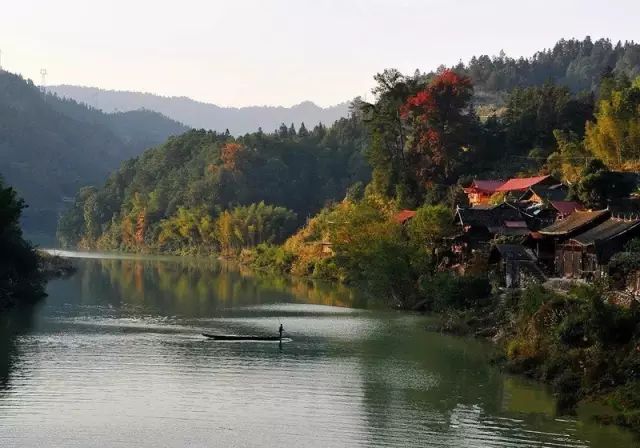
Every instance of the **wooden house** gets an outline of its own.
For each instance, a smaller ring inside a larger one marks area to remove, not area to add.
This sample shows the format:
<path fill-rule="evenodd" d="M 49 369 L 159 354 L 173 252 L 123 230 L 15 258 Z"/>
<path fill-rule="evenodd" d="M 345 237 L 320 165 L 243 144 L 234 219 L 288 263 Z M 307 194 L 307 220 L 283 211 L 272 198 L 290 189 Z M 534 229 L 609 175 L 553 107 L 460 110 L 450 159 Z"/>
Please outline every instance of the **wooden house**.
<path fill-rule="evenodd" d="M 544 274 L 536 264 L 536 256 L 531 250 L 521 245 L 515 244 L 496 244 L 492 246 L 488 261 L 490 268 L 491 275 L 498 280 L 499 284 L 508 288 L 512 288 L 523 287 L 531 283 L 544 281 L 546 278 Z"/>
<path fill-rule="evenodd" d="M 603 222 L 611 216 L 610 210 L 587 211 L 578 209 L 563 219 L 558 219 L 554 223 L 535 232 L 532 232 L 528 240 L 525 244 L 534 250 L 541 266 L 549 275 L 554 275 L 557 270 L 557 246 L 570 238 L 595 226 Z"/>
<path fill-rule="evenodd" d="M 537 222 L 538 227 L 535 230 L 549 226 L 558 220 L 564 219 L 577 210 L 585 210 L 581 203 L 574 201 L 546 201 L 540 203 L 522 204 L 526 213 L 534 217 Z"/>
<path fill-rule="evenodd" d="M 532 203 L 542 203 L 554 201 L 565 201 L 569 192 L 567 187 L 560 183 L 555 183 L 556 181 L 552 177 L 547 177 L 538 183 L 527 188 L 519 197 L 519 201 L 524 201 Z"/>
<path fill-rule="evenodd" d="M 492 197 L 496 192 L 497 188 L 504 184 L 504 181 L 500 180 L 474 180 L 469 187 L 463 189 L 467 195 L 469 203 L 473 206 L 478 205 L 487 205 Z"/>
<path fill-rule="evenodd" d="M 625 244 L 633 238 L 640 235 L 640 218 L 628 219 L 611 217 L 603 222 L 583 232 L 577 234 L 557 245 L 556 252 L 556 274 L 560 276 L 578 278 L 592 279 L 600 277 L 606 270 L 606 266 L 613 255 L 623 250 Z"/>
<path fill-rule="evenodd" d="M 467 208 L 457 207 L 455 217 L 455 222 L 460 228 L 468 245 L 472 248 L 487 242 L 497 236 L 525 236 L 530 232 L 527 218 L 518 207 L 512 205 L 507 203 L 503 203 L 495 206 L 479 206 Z"/>

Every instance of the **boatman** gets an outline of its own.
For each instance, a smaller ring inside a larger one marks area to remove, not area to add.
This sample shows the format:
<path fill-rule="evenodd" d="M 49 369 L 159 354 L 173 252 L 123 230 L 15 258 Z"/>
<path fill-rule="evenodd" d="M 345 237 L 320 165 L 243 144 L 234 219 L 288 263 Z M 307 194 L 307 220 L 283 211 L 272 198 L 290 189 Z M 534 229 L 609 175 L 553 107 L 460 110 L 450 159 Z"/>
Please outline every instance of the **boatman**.
<path fill-rule="evenodd" d="M 282 322 L 279 327 L 279 331 L 280 339 L 282 339 L 283 332 L 284 330 Z"/>

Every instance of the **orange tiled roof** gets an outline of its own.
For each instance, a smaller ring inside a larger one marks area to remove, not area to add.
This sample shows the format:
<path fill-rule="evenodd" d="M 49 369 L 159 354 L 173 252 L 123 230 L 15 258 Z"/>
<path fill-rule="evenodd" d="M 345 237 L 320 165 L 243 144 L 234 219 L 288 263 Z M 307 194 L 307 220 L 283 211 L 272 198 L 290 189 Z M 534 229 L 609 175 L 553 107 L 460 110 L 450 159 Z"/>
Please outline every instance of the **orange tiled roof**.
<path fill-rule="evenodd" d="M 520 191 L 525 190 L 549 178 L 549 174 L 544 176 L 540 176 L 523 178 L 516 178 L 510 179 L 506 182 L 497 188 L 496 191 L 502 192 L 515 191 Z"/>

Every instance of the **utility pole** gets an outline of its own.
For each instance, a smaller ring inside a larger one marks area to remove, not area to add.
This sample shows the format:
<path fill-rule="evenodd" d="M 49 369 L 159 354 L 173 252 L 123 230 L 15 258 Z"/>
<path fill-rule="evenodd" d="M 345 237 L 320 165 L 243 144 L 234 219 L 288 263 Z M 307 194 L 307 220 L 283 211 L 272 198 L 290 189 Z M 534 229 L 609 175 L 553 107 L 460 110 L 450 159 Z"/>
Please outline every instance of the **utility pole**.
<path fill-rule="evenodd" d="M 40 71 L 41 77 L 41 86 L 40 86 L 43 93 L 46 93 L 46 77 L 48 73 L 47 72 L 46 68 L 42 68 Z"/>

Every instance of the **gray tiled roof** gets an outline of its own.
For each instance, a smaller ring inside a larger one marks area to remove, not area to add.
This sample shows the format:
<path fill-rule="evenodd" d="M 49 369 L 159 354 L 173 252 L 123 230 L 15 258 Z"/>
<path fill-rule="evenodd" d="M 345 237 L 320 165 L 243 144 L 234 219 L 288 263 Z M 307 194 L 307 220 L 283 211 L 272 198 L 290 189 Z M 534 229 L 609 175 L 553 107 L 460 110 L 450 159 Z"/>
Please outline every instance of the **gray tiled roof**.
<path fill-rule="evenodd" d="M 610 216 L 609 210 L 599 210 L 597 211 L 576 211 L 564 219 L 558 220 L 553 224 L 539 231 L 540 234 L 548 236 L 564 236 L 580 230 L 601 219 L 605 219 L 605 216 Z"/>

